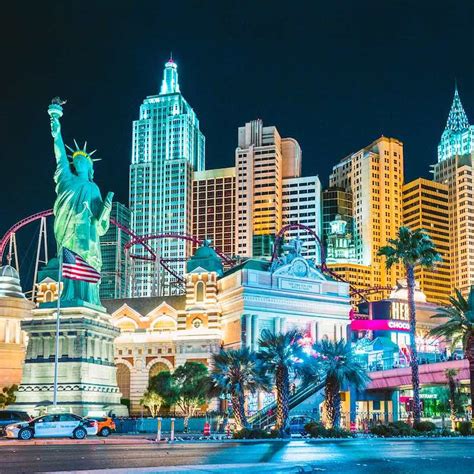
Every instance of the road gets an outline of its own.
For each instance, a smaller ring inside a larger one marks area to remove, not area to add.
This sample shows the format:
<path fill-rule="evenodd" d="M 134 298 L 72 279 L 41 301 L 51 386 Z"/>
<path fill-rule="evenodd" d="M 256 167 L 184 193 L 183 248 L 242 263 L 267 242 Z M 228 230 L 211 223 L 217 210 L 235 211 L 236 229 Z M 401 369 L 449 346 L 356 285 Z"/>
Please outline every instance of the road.
<path fill-rule="evenodd" d="M 260 471 L 242 464 L 253 463 L 271 463 L 273 474 L 296 472 L 295 464 L 303 466 L 305 472 L 334 472 L 374 474 L 434 474 L 452 472 L 456 474 L 474 474 L 474 439 L 426 440 L 402 440 L 359 439 L 353 440 L 307 442 L 303 440 L 284 442 L 242 443 L 192 443 L 169 445 L 86 445 L 0 446 L 0 474 L 108 469 L 115 471 L 122 468 L 124 473 L 138 472 L 133 468 L 162 467 L 157 472 L 181 472 L 165 466 L 179 466 L 194 465 L 197 470 L 185 472 L 233 472 L 246 474 Z"/>

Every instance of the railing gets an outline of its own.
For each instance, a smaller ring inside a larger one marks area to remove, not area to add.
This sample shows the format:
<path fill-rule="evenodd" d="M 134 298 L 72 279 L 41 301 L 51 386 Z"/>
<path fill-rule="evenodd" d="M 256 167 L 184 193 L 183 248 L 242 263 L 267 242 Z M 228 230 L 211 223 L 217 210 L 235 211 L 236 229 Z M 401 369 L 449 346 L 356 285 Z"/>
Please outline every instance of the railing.
<path fill-rule="evenodd" d="M 402 368 L 406 368 L 410 367 L 410 364 L 404 361 L 397 361 L 392 357 L 386 357 L 370 363 L 361 362 L 369 372 L 374 372 L 395 369 Z M 439 354 L 435 354 L 419 355 L 418 360 L 418 364 L 421 365 L 432 364 L 456 360 L 462 360 L 464 356 L 456 353 L 448 357 Z"/>
<path fill-rule="evenodd" d="M 276 408 L 277 406 L 276 401 L 269 404 L 248 419 L 249 423 L 254 427 L 264 428 L 272 423 L 276 420 Z M 304 386 L 297 390 L 289 399 L 289 410 L 297 406 L 305 400 L 322 389 L 324 386 L 324 382 L 316 382 Z"/>

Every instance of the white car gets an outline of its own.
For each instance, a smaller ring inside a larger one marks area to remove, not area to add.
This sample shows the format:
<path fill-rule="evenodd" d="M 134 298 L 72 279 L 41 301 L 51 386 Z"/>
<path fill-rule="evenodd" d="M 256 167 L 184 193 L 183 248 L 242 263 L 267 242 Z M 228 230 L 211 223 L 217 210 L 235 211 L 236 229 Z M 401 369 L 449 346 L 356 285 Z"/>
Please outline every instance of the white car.
<path fill-rule="evenodd" d="M 83 439 L 88 435 L 97 435 L 98 425 L 96 421 L 84 419 L 79 416 L 68 413 L 62 414 L 50 414 L 36 418 L 28 422 L 21 422 L 8 425 L 5 429 L 5 434 L 7 438 L 13 438 L 23 440 L 28 440 L 34 437 L 69 437 L 77 439 Z"/>

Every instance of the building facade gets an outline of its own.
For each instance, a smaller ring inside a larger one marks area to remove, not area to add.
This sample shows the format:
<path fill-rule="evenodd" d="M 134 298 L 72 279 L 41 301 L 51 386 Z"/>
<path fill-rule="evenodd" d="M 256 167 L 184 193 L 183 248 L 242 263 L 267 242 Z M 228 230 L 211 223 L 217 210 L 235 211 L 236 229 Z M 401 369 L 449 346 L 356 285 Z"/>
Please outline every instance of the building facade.
<path fill-rule="evenodd" d="M 335 220 L 338 215 L 347 222 L 346 231 L 352 234 L 353 231 L 352 226 L 353 217 L 352 206 L 352 193 L 342 188 L 333 187 L 325 189 L 322 193 L 322 239 L 326 246 L 327 241 L 327 237 L 331 231 L 331 222 Z"/>
<path fill-rule="evenodd" d="M 21 321 L 29 317 L 31 311 L 34 307 L 33 303 L 26 299 L 21 287 L 18 272 L 12 267 L 8 265 L 0 268 L 0 390 L 5 387 L 9 387 L 15 384 L 18 385 L 21 381 L 27 341 L 26 333 L 21 329 Z"/>
<path fill-rule="evenodd" d="M 111 216 L 120 226 L 110 225 L 109 229 L 105 235 L 101 237 L 100 241 L 103 265 L 101 274 L 100 299 L 122 298 L 127 296 L 128 284 L 126 280 L 126 263 L 124 251 L 124 247 L 130 240 L 130 236 L 125 232 L 119 226 L 130 228 L 131 222 L 131 214 L 129 208 L 118 202 L 113 202 L 111 212 Z"/>
<path fill-rule="evenodd" d="M 193 186 L 193 235 L 201 240 L 211 240 L 213 245 L 227 255 L 232 256 L 235 250 L 235 240 L 236 234 L 235 229 L 236 207 L 236 184 L 235 167 L 209 170 L 194 173 Z"/>
<path fill-rule="evenodd" d="M 321 213 L 321 184 L 318 176 L 305 177 L 283 178 L 282 183 L 282 226 L 298 223 L 303 225 L 313 230 L 321 239 L 321 224 L 322 220 Z M 315 237 L 306 231 L 301 229 L 291 229 L 285 234 L 287 239 L 300 239 L 304 244 L 304 256 L 320 262 L 320 247 Z"/>
<path fill-rule="evenodd" d="M 385 267 L 385 260 L 377 255 L 379 248 L 387 244 L 388 239 L 395 237 L 398 230 L 402 224 L 403 144 L 399 140 L 382 136 L 368 146 L 344 158 L 333 168 L 329 184 L 331 188 L 336 187 L 352 194 L 353 233 L 357 263 L 371 269 L 371 286 L 395 286 L 397 279 L 401 277 L 401 269 L 395 265 L 391 270 L 387 271 Z"/>
<path fill-rule="evenodd" d="M 271 256 L 275 235 L 282 226 L 282 204 L 283 200 L 282 191 L 282 180 L 286 177 L 299 177 L 301 173 L 301 149 L 298 143 L 293 138 L 282 138 L 275 126 L 263 126 L 263 121 L 259 119 L 247 123 L 238 129 L 238 146 L 235 153 L 237 198 L 236 213 L 236 241 L 235 254 L 245 257 Z"/>
<path fill-rule="evenodd" d="M 228 348 L 247 347 L 257 350 L 259 339 L 265 329 L 277 332 L 298 328 L 315 340 L 347 338 L 347 327 L 349 323 L 350 301 L 347 283 L 338 282 L 322 274 L 314 265 L 299 253 L 300 246 L 286 245 L 287 252 L 271 267 L 269 262 L 250 259 L 228 271 L 224 272 L 220 261 L 213 249 L 206 245 L 199 248 L 187 263 L 186 294 L 177 296 L 138 298 L 104 301 L 115 325 L 122 331 L 115 343 L 115 357 L 119 387 L 124 397 L 131 401 L 131 413 L 140 413 L 141 409 L 139 402 L 148 384 L 149 377 L 163 370 L 171 370 L 187 361 L 197 361 L 209 365 L 213 353 L 218 352 L 221 347 Z"/>
<path fill-rule="evenodd" d="M 447 186 L 448 190 L 450 241 L 451 255 L 450 259 L 451 267 L 451 283 L 454 288 L 459 288 L 466 296 L 474 280 L 474 233 L 472 224 L 474 220 L 474 202 L 473 185 L 474 167 L 473 163 L 474 153 L 474 126 L 470 125 L 466 114 L 461 103 L 457 88 L 456 88 L 453 101 L 445 129 L 442 135 L 438 148 L 438 162 L 433 166 L 434 180 Z"/>
<path fill-rule="evenodd" d="M 452 291 L 451 284 L 451 267 L 448 186 L 445 184 L 421 178 L 419 178 L 403 186 L 403 224 L 413 230 L 422 229 L 430 236 L 442 258 L 442 262 L 437 263 L 435 268 L 431 270 L 425 269 L 419 266 L 415 268 L 415 279 L 419 282 L 421 290 L 426 296 L 427 300 L 434 303 L 448 303 Z"/>
<path fill-rule="evenodd" d="M 147 97 L 141 106 L 139 119 L 133 122 L 132 161 L 130 169 L 130 206 L 132 213 L 132 230 L 139 235 L 153 235 L 171 232 L 185 234 L 190 234 L 192 230 L 192 178 L 194 171 L 203 171 L 205 139 L 199 127 L 199 121 L 195 113 L 181 93 L 178 78 L 177 64 L 171 58 L 165 65 L 160 94 Z M 133 282 L 132 289 L 134 296 L 145 296 L 173 293 L 176 289 L 173 278 L 161 268 L 143 260 L 135 260 L 131 277 Z M 177 274 L 184 274 L 184 261 L 191 251 L 191 245 L 183 240 L 166 239 L 158 241 L 150 241 L 150 245 L 159 257 L 169 259 L 168 263 Z M 145 255 L 146 251 L 142 246 L 136 246 L 135 253 L 139 255 Z"/>

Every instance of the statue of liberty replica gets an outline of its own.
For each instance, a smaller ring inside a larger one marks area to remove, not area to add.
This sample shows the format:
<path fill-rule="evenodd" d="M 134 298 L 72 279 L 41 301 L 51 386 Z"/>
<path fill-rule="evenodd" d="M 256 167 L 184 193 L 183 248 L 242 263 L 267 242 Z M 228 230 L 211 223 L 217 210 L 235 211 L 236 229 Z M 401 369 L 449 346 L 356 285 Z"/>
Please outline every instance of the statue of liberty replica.
<path fill-rule="evenodd" d="M 75 149 L 67 147 L 72 154 L 67 155 L 61 132 L 61 126 L 60 119 L 63 114 L 62 106 L 64 102 L 55 97 L 49 107 L 48 112 L 51 118 L 51 132 L 54 142 L 54 152 L 56 159 L 56 169 L 54 177 L 57 197 L 54 206 L 54 232 L 59 256 L 64 248 L 68 249 L 81 257 L 100 274 L 102 265 L 100 239 L 108 230 L 113 193 L 109 192 L 104 202 L 98 187 L 93 180 L 94 174 L 93 163 L 99 160 L 91 158 L 96 151 L 87 152 L 87 141 L 82 150 L 74 139 Z M 64 279 L 61 299 L 65 302 L 80 301 L 94 305 L 100 306 L 99 292 L 99 284 L 71 279 Z"/>
<path fill-rule="evenodd" d="M 28 333 L 28 343 L 22 379 L 14 406 L 35 415 L 47 411 L 71 412 L 83 416 L 93 413 L 127 415 L 128 409 L 120 403 L 121 394 L 117 384 L 114 357 L 114 341 L 120 331 L 111 324 L 111 317 L 101 304 L 99 296 L 99 282 L 102 263 L 99 238 L 108 231 L 113 193 L 108 193 L 104 201 L 97 185 L 93 182 L 93 151 L 89 153 L 85 144 L 81 149 L 74 140 L 75 148 L 68 148 L 71 153 L 67 155 L 61 132 L 62 101 L 56 97 L 48 107 L 56 161 L 54 177 L 57 196 L 54 205 L 54 231 L 58 252 L 58 259 L 52 259 L 39 273 L 39 285 L 44 280 L 56 282 L 57 294 L 61 296 L 54 301 L 40 303 L 32 312 L 32 318 L 22 321 L 22 329 Z"/>

